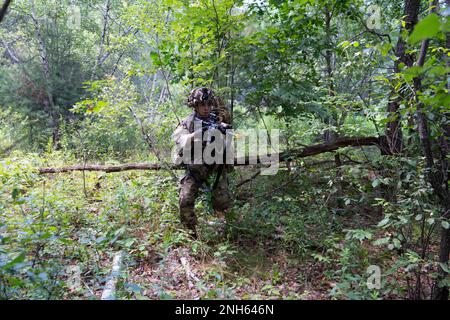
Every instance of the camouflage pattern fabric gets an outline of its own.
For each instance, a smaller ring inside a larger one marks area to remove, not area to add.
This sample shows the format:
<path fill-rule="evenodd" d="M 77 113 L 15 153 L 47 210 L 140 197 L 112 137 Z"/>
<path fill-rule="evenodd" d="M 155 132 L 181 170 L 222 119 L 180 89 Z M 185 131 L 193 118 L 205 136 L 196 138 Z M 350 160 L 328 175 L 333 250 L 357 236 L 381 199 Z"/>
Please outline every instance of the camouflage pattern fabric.
<path fill-rule="evenodd" d="M 179 205 L 180 219 L 184 226 L 193 232 L 196 237 L 196 227 L 197 221 L 194 209 L 195 203 L 201 186 L 206 183 L 209 177 L 216 174 L 218 165 L 189 164 L 187 167 L 186 175 L 179 181 Z M 193 143 L 192 139 L 189 139 L 190 134 L 194 131 L 194 126 L 193 122 L 195 118 L 195 112 L 182 120 L 173 133 L 172 137 L 177 147 L 177 152 L 174 159 L 175 164 L 182 159 L 182 151 L 187 143 Z M 212 199 L 213 209 L 219 211 L 227 210 L 230 206 L 232 201 L 228 186 L 228 177 L 227 172 L 231 171 L 232 166 L 226 164 L 226 168 L 222 172 L 219 182 L 212 195 Z M 213 96 L 214 108 L 219 108 L 219 111 L 220 121 L 226 120 L 230 120 L 229 112 L 223 104 L 219 107 L 219 99 Z"/>
<path fill-rule="evenodd" d="M 196 200 L 198 196 L 200 186 L 204 183 L 206 183 L 208 176 L 215 172 L 215 167 L 208 168 L 202 165 L 191 165 L 187 173 L 180 181 L 179 186 L 179 203 L 180 219 L 184 226 L 195 233 L 197 221 L 194 209 Z M 214 210 L 221 211 L 229 209 L 232 201 L 228 186 L 228 177 L 226 171 L 223 171 L 217 187 L 216 189 L 212 191 L 212 205 Z M 201 171 L 200 175 L 197 174 Z"/>

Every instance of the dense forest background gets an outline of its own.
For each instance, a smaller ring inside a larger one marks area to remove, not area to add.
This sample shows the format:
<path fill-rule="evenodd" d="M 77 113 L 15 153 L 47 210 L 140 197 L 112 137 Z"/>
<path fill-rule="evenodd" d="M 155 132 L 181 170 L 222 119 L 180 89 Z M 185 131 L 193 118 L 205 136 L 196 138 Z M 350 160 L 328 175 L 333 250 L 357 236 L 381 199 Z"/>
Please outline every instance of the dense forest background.
<path fill-rule="evenodd" d="M 113 256 L 122 251 L 123 259 L 115 296 L 119 299 L 218 299 L 448 299 L 450 230 L 449 159 L 450 145 L 450 104 L 449 89 L 450 1 L 322 0 L 78 0 L 3 0 L 9 7 L 0 23 L 0 299 L 99 299 L 110 274 Z M 168 164 L 172 147 L 171 135 L 179 120 L 190 113 L 185 103 L 190 89 L 208 85 L 221 95 L 232 112 L 234 129 L 280 129 L 280 149 L 285 155 L 277 176 L 260 176 L 258 165 L 237 167 L 231 176 L 234 207 L 227 215 L 226 232 L 219 232 L 205 222 L 213 220 L 209 193 L 204 193 L 196 208 L 199 219 L 200 239 L 192 241 L 179 223 L 177 182 L 182 170 L 134 170 L 112 173 L 85 170 L 45 174 L 41 168 L 57 168 L 75 165 L 141 163 Z M 319 146 L 314 156 L 301 154 L 311 146 Z"/>

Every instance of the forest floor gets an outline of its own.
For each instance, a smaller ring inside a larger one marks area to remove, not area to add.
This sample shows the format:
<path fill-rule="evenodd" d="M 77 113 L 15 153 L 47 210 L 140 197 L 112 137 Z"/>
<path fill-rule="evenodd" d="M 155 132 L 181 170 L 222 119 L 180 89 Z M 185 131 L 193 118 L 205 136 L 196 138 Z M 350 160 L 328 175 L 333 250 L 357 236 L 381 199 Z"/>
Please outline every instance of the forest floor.
<path fill-rule="evenodd" d="M 165 298 L 188 299 L 216 298 L 257 299 L 277 299 L 281 297 L 295 299 L 328 299 L 327 292 L 330 288 L 324 281 L 320 264 L 312 264 L 299 267 L 300 263 L 290 258 L 287 252 L 271 250 L 271 247 L 241 243 L 228 252 L 225 259 L 218 254 L 201 254 L 194 257 L 188 248 L 181 246 L 170 249 L 167 254 L 162 255 L 149 249 L 150 253 L 146 258 L 138 260 L 128 271 L 129 275 L 127 280 L 144 288 L 142 295 L 151 299 Z M 165 293 L 161 297 L 161 292 Z"/>
<path fill-rule="evenodd" d="M 385 231 L 375 227 L 384 216 L 379 207 L 358 200 L 367 196 L 362 187 L 369 184 L 368 190 L 372 192 L 372 183 L 363 176 L 358 188 L 349 183 L 341 185 L 346 189 L 341 202 L 337 194 L 335 173 L 312 168 L 298 173 L 282 171 L 276 176 L 257 178 L 238 189 L 233 187 L 239 182 L 254 175 L 254 170 L 240 169 L 233 173 L 231 188 L 235 196 L 234 206 L 227 217 L 226 228 L 211 226 L 208 222 L 217 220 L 208 206 L 208 194 L 202 194 L 196 206 L 199 236 L 198 240 L 192 240 L 179 223 L 177 186 L 170 175 L 163 173 L 133 171 L 110 174 L 77 172 L 42 176 L 29 175 L 29 163 L 12 160 L 6 164 L 8 176 L 0 197 L 5 213 L 2 217 L 4 221 L 5 248 L 10 251 L 12 259 L 22 252 L 26 252 L 26 263 L 17 263 L 17 271 L 23 281 L 29 277 L 33 286 L 26 286 L 19 294 L 32 298 L 99 299 L 110 274 L 115 253 L 121 250 L 124 256 L 116 294 L 117 299 L 369 299 L 405 297 L 411 275 L 405 272 L 405 265 L 398 264 L 397 252 L 374 244 L 373 240 L 389 236 Z M 367 290 L 367 269 L 370 265 L 376 265 L 383 269 L 384 292 Z M 80 268 L 82 281 L 78 287 L 68 288 L 69 276 L 63 272 L 68 266 Z M 11 292 L 6 292 L 6 298 L 15 296 L 10 285 Z M 27 228 L 31 220 L 36 228 Z M 9 283 L 20 283 L 15 277 Z M 30 262 L 36 263 L 30 270 Z"/>
<path fill-rule="evenodd" d="M 338 267 L 310 258 L 315 250 L 324 255 L 328 248 L 322 247 L 305 249 L 306 254 L 300 257 L 287 246 L 281 245 L 276 236 L 266 238 L 265 242 L 250 238 L 245 234 L 227 231 L 221 226 L 209 226 L 206 220 L 215 221 L 215 217 L 208 215 L 200 215 L 199 228 L 199 239 L 195 241 L 188 240 L 158 251 L 153 244 L 142 250 L 145 254 L 136 256 L 134 250 L 130 251 L 130 259 L 124 263 L 123 280 L 119 286 L 119 296 L 122 289 L 122 298 L 130 296 L 129 284 L 136 289 L 132 297 L 142 299 L 286 299 L 319 300 L 330 299 L 330 291 L 337 285 L 324 272 L 326 268 L 332 269 Z M 349 225 L 372 225 L 378 221 L 378 217 L 361 215 L 357 221 L 343 217 L 340 222 Z M 144 242 L 148 234 L 155 231 L 144 227 L 133 233 L 138 243 Z"/>

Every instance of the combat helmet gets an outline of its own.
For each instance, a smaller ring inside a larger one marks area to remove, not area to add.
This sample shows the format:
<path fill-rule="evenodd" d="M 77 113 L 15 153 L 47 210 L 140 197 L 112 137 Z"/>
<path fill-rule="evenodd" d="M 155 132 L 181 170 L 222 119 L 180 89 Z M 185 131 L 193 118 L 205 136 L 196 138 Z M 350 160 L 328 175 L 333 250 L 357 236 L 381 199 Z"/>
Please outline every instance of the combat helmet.
<path fill-rule="evenodd" d="M 217 95 L 216 95 L 214 91 L 206 87 L 201 87 L 192 90 L 189 95 L 187 103 L 187 106 L 191 108 L 195 108 L 198 104 L 202 103 L 206 103 L 212 106 L 212 109 L 215 110 L 218 115 L 219 122 L 231 123 L 231 117 L 230 113 L 223 100 Z"/>
<path fill-rule="evenodd" d="M 193 108 L 195 108 L 198 104 L 203 103 L 210 104 L 208 105 L 216 106 L 216 97 L 214 91 L 206 87 L 200 87 L 202 88 L 197 88 L 192 90 L 189 95 L 187 103 L 188 107 Z"/>

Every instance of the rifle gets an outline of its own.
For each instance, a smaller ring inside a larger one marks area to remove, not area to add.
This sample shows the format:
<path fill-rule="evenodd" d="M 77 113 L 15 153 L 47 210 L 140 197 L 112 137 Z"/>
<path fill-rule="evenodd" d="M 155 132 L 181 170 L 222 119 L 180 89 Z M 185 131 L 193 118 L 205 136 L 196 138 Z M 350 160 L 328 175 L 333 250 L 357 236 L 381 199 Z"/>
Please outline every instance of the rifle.
<path fill-rule="evenodd" d="M 227 129 L 232 129 L 232 126 L 228 124 L 219 121 L 218 115 L 216 110 L 212 110 L 214 111 L 211 111 L 207 119 L 206 120 L 202 120 L 202 127 L 203 131 L 208 133 L 208 137 L 206 141 L 208 143 L 209 143 L 213 142 L 212 137 L 212 130 L 218 130 L 223 134 L 225 135 Z"/>
<path fill-rule="evenodd" d="M 232 129 L 232 126 L 223 122 L 219 123 L 218 115 L 216 110 L 212 110 L 209 116 L 206 120 L 202 120 L 202 128 L 204 133 L 206 130 L 207 136 L 206 143 L 210 143 L 214 141 L 212 135 L 212 130 L 218 130 L 225 135 L 227 129 Z M 213 185 L 212 190 L 215 190 L 217 187 L 225 165 L 224 163 L 219 165 L 216 178 Z M 225 162 L 226 148 L 224 145 L 224 151 L 223 153 L 224 157 L 223 162 Z"/>

